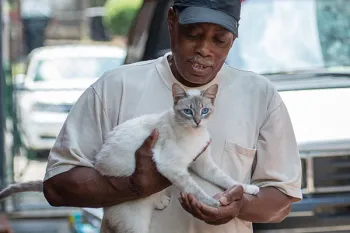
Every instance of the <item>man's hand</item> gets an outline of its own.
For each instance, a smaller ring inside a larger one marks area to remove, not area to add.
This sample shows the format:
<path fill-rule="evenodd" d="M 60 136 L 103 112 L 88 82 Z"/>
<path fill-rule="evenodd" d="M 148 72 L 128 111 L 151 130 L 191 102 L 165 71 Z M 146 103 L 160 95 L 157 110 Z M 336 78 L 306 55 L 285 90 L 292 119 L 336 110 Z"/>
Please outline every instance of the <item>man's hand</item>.
<path fill-rule="evenodd" d="M 153 154 L 152 151 L 157 141 L 159 134 L 157 130 L 155 129 L 150 136 L 146 138 L 144 142 L 141 146 L 136 152 L 135 155 L 136 163 L 136 167 L 134 173 L 130 177 L 131 182 L 132 186 L 131 188 L 137 192 L 140 198 L 146 197 L 163 190 L 164 189 L 171 185 L 170 181 L 162 175 L 158 171 L 154 162 L 152 158 Z"/>
<path fill-rule="evenodd" d="M 213 197 L 220 200 L 221 206 L 218 208 L 211 207 L 199 202 L 192 194 L 187 194 L 181 193 L 181 197 L 179 200 L 183 208 L 188 212 L 198 219 L 202 220 L 208 224 L 215 225 L 219 225 L 227 223 L 233 219 L 238 215 L 243 204 L 243 190 L 242 186 L 238 185 L 230 189 L 216 195 Z"/>

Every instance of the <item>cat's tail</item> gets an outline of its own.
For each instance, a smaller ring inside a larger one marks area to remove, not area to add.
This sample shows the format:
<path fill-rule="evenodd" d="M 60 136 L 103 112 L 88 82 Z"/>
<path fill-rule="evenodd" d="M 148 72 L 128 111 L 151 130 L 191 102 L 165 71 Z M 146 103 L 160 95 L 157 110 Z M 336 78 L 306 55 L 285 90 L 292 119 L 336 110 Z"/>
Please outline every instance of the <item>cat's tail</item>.
<path fill-rule="evenodd" d="M 33 181 L 17 183 L 12 184 L 5 188 L 0 191 L 0 201 L 16 193 L 27 192 L 42 192 L 43 190 L 43 181 L 39 180 L 37 181 Z"/>

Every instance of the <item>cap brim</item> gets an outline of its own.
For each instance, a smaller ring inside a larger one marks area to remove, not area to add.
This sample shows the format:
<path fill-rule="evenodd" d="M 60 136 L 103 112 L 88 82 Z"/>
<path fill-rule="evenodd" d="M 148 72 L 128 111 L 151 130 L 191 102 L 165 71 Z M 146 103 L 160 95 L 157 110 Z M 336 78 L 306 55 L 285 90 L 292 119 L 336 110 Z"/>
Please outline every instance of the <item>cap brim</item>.
<path fill-rule="evenodd" d="M 179 23 L 182 24 L 205 23 L 211 23 L 219 25 L 225 28 L 231 32 L 237 37 L 238 37 L 238 22 L 236 19 L 229 15 L 223 12 L 216 10 L 208 8 L 202 7 L 186 7 L 186 8 L 182 10 L 179 16 Z"/>

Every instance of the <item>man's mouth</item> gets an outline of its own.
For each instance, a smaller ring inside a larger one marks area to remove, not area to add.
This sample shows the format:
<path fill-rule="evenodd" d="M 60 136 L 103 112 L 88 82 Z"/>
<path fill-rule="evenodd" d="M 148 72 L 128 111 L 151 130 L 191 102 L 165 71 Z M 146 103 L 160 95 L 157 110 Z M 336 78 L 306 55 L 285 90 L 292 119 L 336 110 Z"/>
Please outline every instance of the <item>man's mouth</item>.
<path fill-rule="evenodd" d="M 207 66 L 203 64 L 195 62 L 191 62 L 190 64 L 191 64 L 192 69 L 194 72 L 195 73 L 199 75 L 203 75 L 203 74 L 208 72 L 209 66 Z"/>
<path fill-rule="evenodd" d="M 203 65 L 198 63 L 193 63 L 191 64 L 195 67 L 193 68 L 200 69 L 204 69 L 206 66 Z"/>

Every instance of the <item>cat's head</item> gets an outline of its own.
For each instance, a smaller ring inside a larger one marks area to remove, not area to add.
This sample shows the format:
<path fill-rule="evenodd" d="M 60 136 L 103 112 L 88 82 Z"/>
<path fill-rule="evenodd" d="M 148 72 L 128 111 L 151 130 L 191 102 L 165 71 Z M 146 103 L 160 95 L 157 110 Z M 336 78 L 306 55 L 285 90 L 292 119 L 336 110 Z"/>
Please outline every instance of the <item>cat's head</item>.
<path fill-rule="evenodd" d="M 196 89 L 187 91 L 182 88 L 178 83 L 173 83 L 172 90 L 174 102 L 173 110 L 174 108 L 176 118 L 179 124 L 185 127 L 189 127 L 196 128 L 203 126 L 207 123 L 214 111 L 214 104 L 215 100 L 218 90 L 218 86 L 219 85 L 215 84 L 203 91 L 197 90 Z"/>

